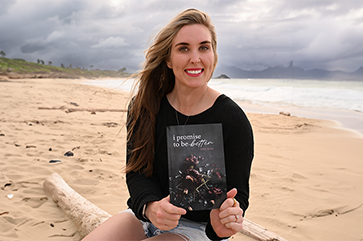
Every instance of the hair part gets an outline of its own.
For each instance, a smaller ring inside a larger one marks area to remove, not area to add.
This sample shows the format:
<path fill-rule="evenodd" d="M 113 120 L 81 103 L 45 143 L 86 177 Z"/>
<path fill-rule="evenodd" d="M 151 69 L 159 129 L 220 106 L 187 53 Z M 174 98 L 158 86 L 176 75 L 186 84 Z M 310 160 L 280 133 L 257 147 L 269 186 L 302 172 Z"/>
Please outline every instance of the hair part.
<path fill-rule="evenodd" d="M 140 172 L 147 176 L 151 176 L 153 172 L 154 151 L 155 143 L 155 133 L 156 117 L 159 111 L 161 101 L 164 96 L 172 91 L 175 85 L 175 76 L 172 70 L 167 67 L 166 61 L 169 60 L 173 41 L 176 35 L 183 26 L 197 24 L 205 25 L 209 30 L 211 34 L 214 57 L 214 67 L 211 76 L 218 62 L 217 45 L 217 37 L 215 28 L 209 16 L 204 12 L 194 9 L 187 9 L 176 16 L 156 35 L 151 45 L 145 52 L 145 60 L 142 70 L 131 77 L 135 77 L 134 90 L 138 88 L 137 92 L 129 106 L 127 121 L 128 160 L 126 166 L 126 173 L 131 172 Z"/>

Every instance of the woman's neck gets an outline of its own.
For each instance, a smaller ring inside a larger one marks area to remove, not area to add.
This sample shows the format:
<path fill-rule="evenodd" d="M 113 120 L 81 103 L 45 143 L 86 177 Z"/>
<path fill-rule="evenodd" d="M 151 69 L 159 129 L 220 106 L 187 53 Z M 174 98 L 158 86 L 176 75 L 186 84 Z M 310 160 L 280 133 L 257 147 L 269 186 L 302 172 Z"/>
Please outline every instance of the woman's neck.
<path fill-rule="evenodd" d="M 220 94 L 219 92 L 205 85 L 197 89 L 193 90 L 184 91 L 184 92 L 177 88 L 173 88 L 175 89 L 167 95 L 168 100 L 171 105 L 179 112 L 187 116 L 196 115 L 206 110 L 212 106 Z"/>
<path fill-rule="evenodd" d="M 199 88 L 191 90 L 181 91 L 180 88 L 174 88 L 174 90 L 170 93 L 167 96 L 169 103 L 179 112 L 183 114 L 188 116 L 195 115 L 203 111 L 204 101 L 208 95 L 209 87 L 205 85 Z"/>

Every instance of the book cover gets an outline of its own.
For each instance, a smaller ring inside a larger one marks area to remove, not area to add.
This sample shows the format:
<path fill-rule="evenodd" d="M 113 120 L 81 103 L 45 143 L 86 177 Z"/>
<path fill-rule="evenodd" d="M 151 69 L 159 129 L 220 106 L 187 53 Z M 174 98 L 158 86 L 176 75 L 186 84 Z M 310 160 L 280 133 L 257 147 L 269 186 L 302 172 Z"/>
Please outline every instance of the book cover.
<path fill-rule="evenodd" d="M 223 141 L 222 128 L 222 124 L 203 124 L 197 125 L 171 126 L 167 127 L 167 140 L 168 154 L 169 176 L 169 185 L 170 199 L 172 204 L 190 211 L 203 210 L 209 210 L 215 208 L 219 208 L 225 199 L 227 190 L 225 168 Z"/>

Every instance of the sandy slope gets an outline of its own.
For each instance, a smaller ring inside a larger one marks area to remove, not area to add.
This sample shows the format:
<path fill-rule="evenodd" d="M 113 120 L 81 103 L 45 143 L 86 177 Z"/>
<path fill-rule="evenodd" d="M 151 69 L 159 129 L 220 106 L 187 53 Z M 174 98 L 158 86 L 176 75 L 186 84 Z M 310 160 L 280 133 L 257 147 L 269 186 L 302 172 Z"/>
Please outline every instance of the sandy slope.
<path fill-rule="evenodd" d="M 90 201 L 111 214 L 115 213 L 126 208 L 128 193 L 122 168 L 125 163 L 125 130 L 121 129 L 125 119 L 124 112 L 97 112 L 93 114 L 87 111 L 66 113 L 66 110 L 41 110 L 37 107 L 59 107 L 74 108 L 74 102 L 81 108 L 110 108 L 124 109 L 129 94 L 79 84 L 79 80 L 66 80 L 30 79 L 0 82 L 0 188 L 0 240 L 76 240 L 80 238 L 76 227 L 44 192 L 42 186 L 43 181 L 53 172 L 58 172 L 70 186 Z M 255 137 L 255 157 L 252 169 L 250 207 L 247 212 L 246 217 L 289 240 L 363 240 L 363 197 L 363 139 L 349 132 L 335 128 L 333 122 L 276 115 L 248 114 L 254 129 Z M 253 240 L 239 233 L 231 240 Z M 63 156 L 66 151 L 72 151 L 75 155 L 70 157 Z M 62 163 L 49 163 L 50 160 L 60 160 Z"/>

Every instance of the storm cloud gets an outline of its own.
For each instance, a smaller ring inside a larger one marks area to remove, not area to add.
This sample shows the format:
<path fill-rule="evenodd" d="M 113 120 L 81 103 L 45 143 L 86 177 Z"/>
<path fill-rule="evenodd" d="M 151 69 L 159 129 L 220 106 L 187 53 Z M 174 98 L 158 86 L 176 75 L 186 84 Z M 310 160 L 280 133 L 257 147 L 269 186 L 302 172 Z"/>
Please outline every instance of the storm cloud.
<path fill-rule="evenodd" d="M 4 51 L 9 58 L 20 58 L 34 62 L 40 59 L 58 66 L 62 64 L 88 68 L 111 69 L 116 70 L 125 67 L 136 70 L 144 60 L 144 52 L 152 36 L 174 16 L 181 11 L 191 7 L 206 11 L 211 17 L 217 29 L 218 39 L 219 66 L 216 73 L 225 66 L 232 66 L 248 70 L 259 70 L 272 66 L 280 65 L 287 66 L 291 60 L 295 65 L 305 69 L 319 68 L 329 70 L 342 70 L 351 72 L 363 65 L 363 1 L 355 0 L 336 1 L 330 0 L 277 0 L 273 1 L 265 0 L 209 0 L 199 0 L 189 4 L 185 1 L 149 0 L 134 1 L 118 0 L 97 1 L 93 0 L 0 0 L 0 50 Z"/>

